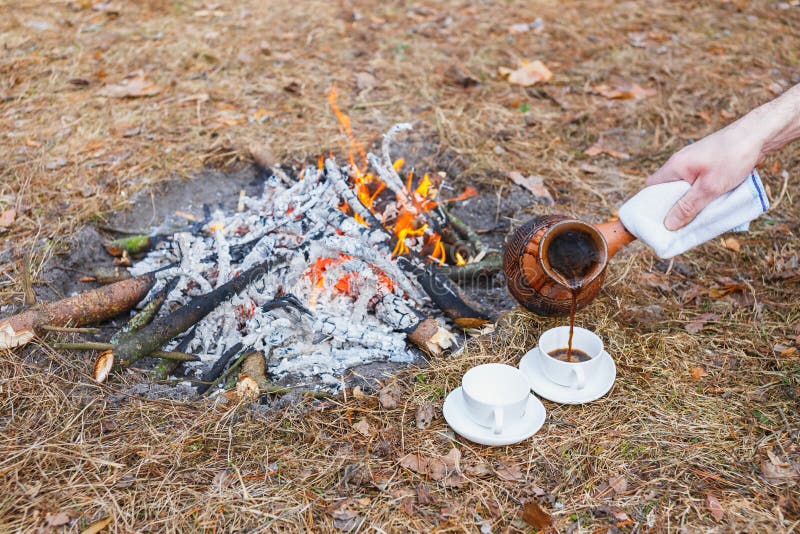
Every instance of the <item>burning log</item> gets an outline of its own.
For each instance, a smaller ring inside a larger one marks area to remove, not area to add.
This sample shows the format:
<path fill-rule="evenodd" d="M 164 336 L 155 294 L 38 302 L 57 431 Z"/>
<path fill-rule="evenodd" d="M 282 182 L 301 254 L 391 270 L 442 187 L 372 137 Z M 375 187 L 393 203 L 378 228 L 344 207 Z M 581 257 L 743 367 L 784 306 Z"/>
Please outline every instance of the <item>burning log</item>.
<path fill-rule="evenodd" d="M 400 268 L 414 277 L 431 300 L 452 320 L 459 326 L 463 328 L 477 328 L 490 321 L 490 317 L 484 312 L 478 310 L 477 306 L 468 304 L 457 288 L 450 280 L 429 268 L 419 267 L 424 262 L 413 251 L 409 251 L 407 255 L 397 257 L 397 263 Z M 380 229 L 388 234 L 391 247 L 397 244 L 397 236 L 388 233 L 369 209 L 364 206 L 352 190 L 348 186 L 332 159 L 328 159 L 326 163 L 326 170 L 329 178 L 333 183 L 335 190 L 348 205 L 373 229 Z"/>
<path fill-rule="evenodd" d="M 12 348 L 27 344 L 45 325 L 58 326 L 83 326 L 103 322 L 131 309 L 144 298 L 153 286 L 156 279 L 154 274 L 150 273 L 84 292 L 74 296 L 46 304 L 0 321 L 0 348 Z"/>
<path fill-rule="evenodd" d="M 151 353 L 205 317 L 221 303 L 248 286 L 251 282 L 265 274 L 268 270 L 271 260 L 266 260 L 250 269 L 210 292 L 193 298 L 190 302 L 169 315 L 156 320 L 126 338 L 124 342 L 117 346 L 113 351 L 121 366 L 128 366 Z"/>

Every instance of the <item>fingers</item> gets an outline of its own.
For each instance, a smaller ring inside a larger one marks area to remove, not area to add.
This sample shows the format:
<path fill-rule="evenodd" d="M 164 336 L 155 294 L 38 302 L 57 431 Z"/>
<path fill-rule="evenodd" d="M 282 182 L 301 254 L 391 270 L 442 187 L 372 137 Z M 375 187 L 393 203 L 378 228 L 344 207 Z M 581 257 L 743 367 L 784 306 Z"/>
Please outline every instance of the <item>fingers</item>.
<path fill-rule="evenodd" d="M 702 180 L 697 180 L 685 195 L 676 202 L 665 218 L 664 225 L 668 230 L 673 231 L 683 227 L 694 219 L 699 212 L 715 198 L 715 194 L 709 188 Z"/>

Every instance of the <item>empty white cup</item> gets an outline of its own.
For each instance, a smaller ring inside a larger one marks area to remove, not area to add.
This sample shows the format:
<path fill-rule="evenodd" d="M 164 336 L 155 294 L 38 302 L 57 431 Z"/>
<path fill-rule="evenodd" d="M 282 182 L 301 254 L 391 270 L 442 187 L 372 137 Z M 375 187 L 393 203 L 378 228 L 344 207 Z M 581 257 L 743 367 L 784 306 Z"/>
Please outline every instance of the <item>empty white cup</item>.
<path fill-rule="evenodd" d="M 592 380 L 597 374 L 602 365 L 601 355 L 603 351 L 603 343 L 599 336 L 588 330 L 580 327 L 574 327 L 572 347 L 585 353 L 591 358 L 582 362 L 564 362 L 548 355 L 552 351 L 568 347 L 569 339 L 569 326 L 561 326 L 546 331 L 540 336 L 538 345 L 543 373 L 552 381 L 558 384 L 576 389 L 583 389 L 588 381 Z"/>
<path fill-rule="evenodd" d="M 492 363 L 477 366 L 466 372 L 462 379 L 462 394 L 467 410 L 467 414 L 475 423 L 491 429 L 496 434 L 502 434 L 504 426 L 519 420 L 525 415 L 525 411 L 530 394 L 530 386 L 525 376 L 518 368 L 503 364 Z"/>

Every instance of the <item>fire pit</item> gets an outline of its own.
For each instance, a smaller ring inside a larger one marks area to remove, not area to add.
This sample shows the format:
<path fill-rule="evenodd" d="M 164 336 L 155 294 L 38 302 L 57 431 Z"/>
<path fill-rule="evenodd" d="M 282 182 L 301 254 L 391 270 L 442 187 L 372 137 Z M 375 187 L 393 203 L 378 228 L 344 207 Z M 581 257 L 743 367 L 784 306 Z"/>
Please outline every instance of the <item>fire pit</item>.
<path fill-rule="evenodd" d="M 275 167 L 259 197 L 241 196 L 235 213 L 214 212 L 191 232 L 181 232 L 160 243 L 129 270 L 136 276 L 156 272 L 156 281 L 143 305 L 164 294 L 161 311 L 154 324 L 167 319 L 172 311 L 208 296 L 241 274 L 259 269 L 245 289 L 224 299 L 183 334 L 170 340 L 164 348 L 198 355 L 202 361 L 184 364 L 206 382 L 213 381 L 226 364 L 249 350 L 267 354 L 269 374 L 277 379 L 287 374 L 314 378 L 333 388 L 340 384 L 339 374 L 350 367 L 376 361 L 409 362 L 415 357 L 407 342 L 435 355 L 453 346 L 452 327 L 479 327 L 489 317 L 465 301 L 455 286 L 436 266 L 467 261 L 458 250 L 448 256 L 439 230 L 448 224 L 439 206 L 472 195 L 470 190 L 455 198 L 439 199 L 431 178 L 426 174 L 416 180 L 411 172 L 401 179 L 402 161 L 392 161 L 388 149 L 393 136 L 410 126 L 400 123 L 384 136 L 381 156 L 362 154 L 367 167 L 357 166 L 354 159 L 342 166 L 331 157 L 301 170 L 294 179 Z"/>

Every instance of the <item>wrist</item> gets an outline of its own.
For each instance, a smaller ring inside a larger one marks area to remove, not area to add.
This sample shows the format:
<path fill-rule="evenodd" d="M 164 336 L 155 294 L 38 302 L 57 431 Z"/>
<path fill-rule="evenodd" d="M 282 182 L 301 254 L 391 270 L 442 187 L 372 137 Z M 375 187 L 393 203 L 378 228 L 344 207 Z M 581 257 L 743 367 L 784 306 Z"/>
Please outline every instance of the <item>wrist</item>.
<path fill-rule="evenodd" d="M 755 109 L 740 119 L 745 132 L 754 138 L 759 148 L 759 160 L 769 153 L 779 149 L 791 142 L 800 138 L 800 84 L 790 89 L 777 98 Z"/>

